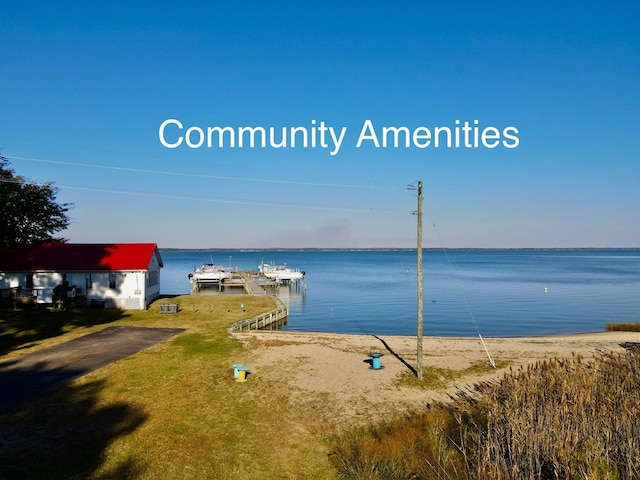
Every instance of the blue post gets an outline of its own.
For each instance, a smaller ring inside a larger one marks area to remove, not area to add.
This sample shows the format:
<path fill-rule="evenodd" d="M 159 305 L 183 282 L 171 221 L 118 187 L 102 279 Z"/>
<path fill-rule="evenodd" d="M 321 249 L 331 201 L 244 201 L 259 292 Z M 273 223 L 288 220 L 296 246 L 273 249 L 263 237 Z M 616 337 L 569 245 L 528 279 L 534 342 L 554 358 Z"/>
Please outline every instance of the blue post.
<path fill-rule="evenodd" d="M 381 364 L 381 362 L 380 357 L 384 355 L 383 354 L 377 352 L 369 354 L 370 355 L 368 356 L 372 358 L 371 365 L 370 369 L 377 370 L 384 368 Z"/>
<path fill-rule="evenodd" d="M 236 379 L 239 377 L 239 370 L 242 368 L 246 368 L 241 364 L 234 364 L 233 367 L 233 378 Z"/>

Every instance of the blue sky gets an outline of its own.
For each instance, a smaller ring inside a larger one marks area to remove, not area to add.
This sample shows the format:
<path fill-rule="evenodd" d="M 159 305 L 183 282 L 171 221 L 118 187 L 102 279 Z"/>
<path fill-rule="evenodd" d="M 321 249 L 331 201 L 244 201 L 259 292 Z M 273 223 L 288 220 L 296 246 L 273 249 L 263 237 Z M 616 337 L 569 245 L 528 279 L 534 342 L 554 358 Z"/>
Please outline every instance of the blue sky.
<path fill-rule="evenodd" d="M 158 6 L 157 2 L 17 2 L 4 6 L 0 26 L 3 73 L 0 77 L 0 151 L 18 173 L 36 182 L 50 181 L 59 186 L 58 201 L 73 203 L 72 224 L 64 234 L 72 242 L 156 242 L 160 247 L 223 248 L 300 247 L 414 247 L 416 195 L 405 186 L 423 180 L 426 247 L 640 247 L 640 165 L 637 146 L 640 126 L 640 4 L 632 0 L 607 2 L 538 2 L 524 7 L 512 2 L 326 2 L 309 4 L 296 2 L 188 2 Z M 160 142 L 157 129 L 166 119 L 178 119 L 188 127 L 311 127 L 313 122 L 347 128 L 343 144 L 337 156 L 322 148 L 165 148 Z M 374 147 L 370 141 L 356 148 L 359 132 L 367 119 L 376 127 L 455 127 L 455 121 L 478 121 L 479 127 L 518 128 L 517 148 Z"/>

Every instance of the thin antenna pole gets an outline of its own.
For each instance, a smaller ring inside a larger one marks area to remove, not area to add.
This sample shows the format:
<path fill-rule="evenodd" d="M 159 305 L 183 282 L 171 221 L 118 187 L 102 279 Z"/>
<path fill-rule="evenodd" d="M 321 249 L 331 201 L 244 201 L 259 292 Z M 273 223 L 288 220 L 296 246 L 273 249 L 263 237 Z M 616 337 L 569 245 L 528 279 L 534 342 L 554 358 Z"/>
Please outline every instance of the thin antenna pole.
<path fill-rule="evenodd" d="M 423 271 L 422 248 L 422 181 L 418 181 L 418 200 L 417 223 L 417 290 L 418 305 L 417 310 L 417 376 L 419 380 L 423 380 Z"/>

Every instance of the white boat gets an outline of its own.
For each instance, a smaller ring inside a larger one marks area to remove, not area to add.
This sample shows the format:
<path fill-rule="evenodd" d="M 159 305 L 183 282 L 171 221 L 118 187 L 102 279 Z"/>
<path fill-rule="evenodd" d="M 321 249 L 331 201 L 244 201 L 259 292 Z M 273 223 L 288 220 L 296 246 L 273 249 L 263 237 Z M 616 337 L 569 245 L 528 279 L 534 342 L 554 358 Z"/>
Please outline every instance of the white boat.
<path fill-rule="evenodd" d="M 305 272 L 288 267 L 286 265 L 277 265 L 261 263 L 258 267 L 260 273 L 261 273 L 266 277 L 275 280 L 280 283 L 299 280 L 305 278 Z"/>
<path fill-rule="evenodd" d="M 188 277 L 191 282 L 195 284 L 219 284 L 226 278 L 230 277 L 231 273 L 226 270 L 225 267 L 211 263 L 207 263 L 197 268 L 196 267 L 192 273 L 189 273 Z"/>

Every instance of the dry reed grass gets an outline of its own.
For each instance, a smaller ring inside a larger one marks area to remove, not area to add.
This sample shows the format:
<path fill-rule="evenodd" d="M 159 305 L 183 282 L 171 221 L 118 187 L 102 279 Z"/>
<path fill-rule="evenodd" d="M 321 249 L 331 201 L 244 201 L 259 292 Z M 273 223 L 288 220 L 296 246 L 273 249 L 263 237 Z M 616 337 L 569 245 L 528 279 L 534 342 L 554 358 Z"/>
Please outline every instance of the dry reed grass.
<path fill-rule="evenodd" d="M 640 322 L 632 323 L 618 323 L 608 322 L 606 326 L 606 331 L 627 331 L 640 332 Z"/>
<path fill-rule="evenodd" d="M 455 479 L 476 478 L 506 480 L 583 479 L 640 479 L 640 350 L 632 349 L 623 353 L 601 352 L 590 362 L 579 356 L 541 361 L 505 375 L 503 379 L 479 384 L 470 391 L 460 391 L 449 403 L 435 405 L 425 411 L 379 426 L 358 430 L 344 437 L 336 438 L 332 458 L 343 479 Z"/>

